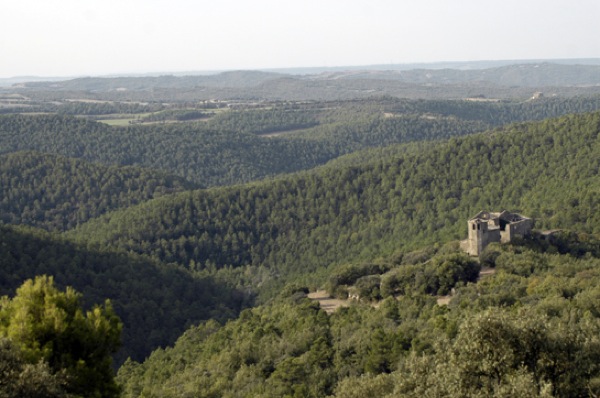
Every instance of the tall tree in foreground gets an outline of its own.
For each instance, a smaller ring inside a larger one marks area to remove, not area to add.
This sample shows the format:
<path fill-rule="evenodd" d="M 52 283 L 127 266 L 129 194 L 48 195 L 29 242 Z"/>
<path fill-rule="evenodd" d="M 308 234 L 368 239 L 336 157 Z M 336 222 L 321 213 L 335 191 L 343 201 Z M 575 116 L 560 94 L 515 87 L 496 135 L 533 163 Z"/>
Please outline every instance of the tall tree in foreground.
<path fill-rule="evenodd" d="M 32 280 L 27 280 L 17 291 L 15 297 L 11 299 L 5 296 L 0 299 L 0 338 L 7 339 L 15 348 L 24 362 L 32 364 L 47 364 L 51 374 L 57 375 L 63 380 L 65 392 L 86 397 L 111 397 L 118 396 L 119 392 L 111 366 L 111 355 L 120 346 L 121 322 L 114 313 L 109 300 L 102 306 L 96 306 L 92 310 L 84 312 L 80 306 L 80 294 L 68 286 L 64 292 L 56 288 L 52 277 L 40 276 Z"/>

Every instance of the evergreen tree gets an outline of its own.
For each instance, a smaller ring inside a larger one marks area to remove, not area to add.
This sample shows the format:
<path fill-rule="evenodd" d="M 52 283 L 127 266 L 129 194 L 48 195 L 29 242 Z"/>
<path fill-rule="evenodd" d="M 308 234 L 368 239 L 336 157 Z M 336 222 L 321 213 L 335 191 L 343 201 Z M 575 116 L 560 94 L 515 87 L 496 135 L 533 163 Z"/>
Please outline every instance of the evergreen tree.
<path fill-rule="evenodd" d="M 63 375 L 66 381 L 65 390 L 69 393 L 87 397 L 116 397 L 119 393 L 119 389 L 114 380 L 111 355 L 116 351 L 120 344 L 121 325 L 120 321 L 113 311 L 109 301 L 84 313 L 79 304 L 81 295 L 70 287 L 63 292 L 56 288 L 52 277 L 40 276 L 32 280 L 28 280 L 18 289 L 14 298 L 2 297 L 0 304 L 0 337 L 8 339 L 21 353 L 24 361 L 31 364 L 46 363 L 51 373 Z"/>

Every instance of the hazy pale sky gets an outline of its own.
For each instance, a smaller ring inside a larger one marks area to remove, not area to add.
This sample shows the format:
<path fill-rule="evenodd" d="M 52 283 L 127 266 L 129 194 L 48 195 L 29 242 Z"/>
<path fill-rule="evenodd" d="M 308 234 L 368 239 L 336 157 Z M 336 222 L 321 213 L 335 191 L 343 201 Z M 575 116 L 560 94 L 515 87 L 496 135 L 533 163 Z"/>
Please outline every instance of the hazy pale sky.
<path fill-rule="evenodd" d="M 450 61 L 563 58 L 600 58 L 600 0 L 294 0 L 0 0 L 0 77 L 30 75 L 51 76 L 100 75 L 104 74 L 244 69 L 316 66 L 335 66 Z"/>

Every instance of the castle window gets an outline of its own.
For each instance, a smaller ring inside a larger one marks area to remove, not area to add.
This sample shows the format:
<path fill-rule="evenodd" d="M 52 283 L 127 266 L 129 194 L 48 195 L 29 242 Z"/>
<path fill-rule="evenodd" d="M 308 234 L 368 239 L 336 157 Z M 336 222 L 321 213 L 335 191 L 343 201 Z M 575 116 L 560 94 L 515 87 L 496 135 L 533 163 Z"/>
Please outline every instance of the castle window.
<path fill-rule="evenodd" d="M 480 228 L 480 224 L 477 224 L 477 230 L 478 230 L 482 229 Z"/>
<path fill-rule="evenodd" d="M 476 228 L 475 224 L 473 224 L 472 227 L 473 230 L 477 229 Z"/>

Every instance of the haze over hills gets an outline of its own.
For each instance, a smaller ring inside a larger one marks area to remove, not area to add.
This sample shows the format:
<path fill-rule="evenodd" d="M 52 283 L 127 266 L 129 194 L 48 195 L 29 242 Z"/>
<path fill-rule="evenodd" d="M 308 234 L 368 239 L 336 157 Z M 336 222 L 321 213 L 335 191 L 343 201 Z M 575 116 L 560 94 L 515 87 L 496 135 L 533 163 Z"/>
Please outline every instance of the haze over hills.
<path fill-rule="evenodd" d="M 269 72 L 286 75 L 312 75 L 333 72 L 356 71 L 395 71 L 452 69 L 453 70 L 472 70 L 496 68 L 513 65 L 549 63 L 563 65 L 600 65 L 600 58 L 574 58 L 572 59 L 546 59 L 514 60 L 492 60 L 452 62 L 418 63 L 396 64 L 378 64 L 349 66 L 311 67 L 294 68 L 296 67 L 249 70 L 259 72 Z M 87 77 L 110 78 L 137 77 L 180 76 L 193 76 L 202 75 L 207 76 L 231 72 L 224 70 L 216 70 L 212 71 L 198 71 L 176 72 L 171 71 L 117 74 L 98 76 L 87 76 Z M 0 87 L 19 83 L 51 81 L 63 81 L 81 77 L 54 77 L 32 76 L 16 76 L 14 77 L 0 78 Z"/>
<path fill-rule="evenodd" d="M 592 59 L 533 62 L 514 64 L 500 61 L 423 65 L 416 68 L 370 66 L 364 67 L 316 69 L 304 74 L 297 74 L 284 70 L 270 71 L 230 71 L 207 75 L 175 75 L 128 77 L 89 77 L 58 81 L 21 82 L 8 89 L 27 95 L 35 95 L 36 91 L 54 93 L 55 99 L 58 93 L 87 93 L 85 98 L 108 100 L 130 100 L 139 101 L 146 96 L 139 93 L 151 91 L 150 98 L 157 100 L 260 99 L 302 100 L 313 99 L 329 100 L 364 97 L 376 95 L 389 95 L 418 98 L 464 98 L 482 96 L 494 98 L 529 97 L 536 91 L 543 91 L 550 95 L 576 95 L 584 93 L 597 93 L 600 80 L 600 61 Z"/>

